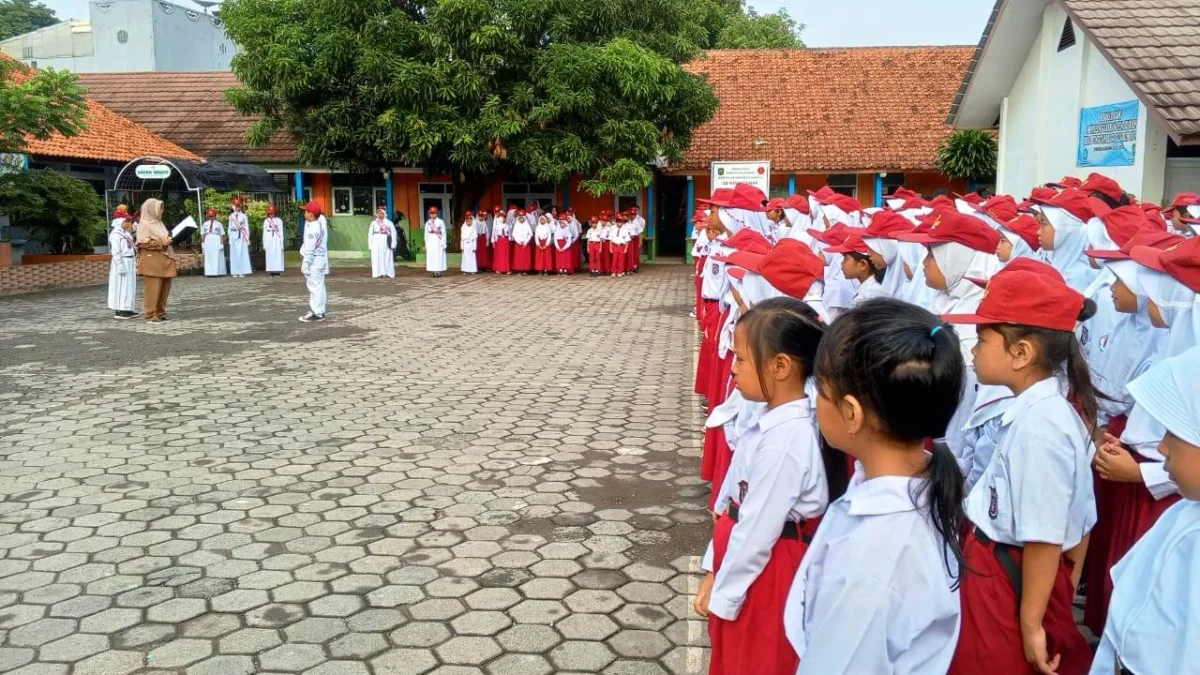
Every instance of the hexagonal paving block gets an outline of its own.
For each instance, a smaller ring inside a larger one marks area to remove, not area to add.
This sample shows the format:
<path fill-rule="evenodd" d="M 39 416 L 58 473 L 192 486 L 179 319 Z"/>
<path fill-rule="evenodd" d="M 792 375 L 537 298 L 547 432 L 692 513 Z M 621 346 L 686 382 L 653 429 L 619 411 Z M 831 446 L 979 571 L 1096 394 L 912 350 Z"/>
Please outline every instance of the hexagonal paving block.
<path fill-rule="evenodd" d="M 307 618 L 286 627 L 284 633 L 286 641 L 294 643 L 324 643 L 348 632 L 347 624 L 343 619 L 329 618 Z"/>
<path fill-rule="evenodd" d="M 251 675 L 256 672 L 253 660 L 248 656 L 231 656 L 225 655 L 214 657 L 190 666 L 186 671 L 186 675 Z"/>
<path fill-rule="evenodd" d="M 437 666 L 437 661 L 429 650 L 421 649 L 394 649 L 372 660 L 371 664 L 375 671 L 376 675 L 420 675 L 429 671 Z"/>
<path fill-rule="evenodd" d="M 142 667 L 143 663 L 143 656 L 140 652 L 124 651 L 108 651 L 103 653 L 95 655 L 75 664 L 73 671 L 73 675 L 126 675 Z"/>
<path fill-rule="evenodd" d="M 456 637 L 435 648 L 435 652 L 442 661 L 449 664 L 478 665 L 485 663 L 500 654 L 502 650 L 495 640 L 487 637 Z"/>
<path fill-rule="evenodd" d="M 409 607 L 409 613 L 415 620 L 447 620 L 467 611 L 460 600 L 454 599 L 428 599 Z"/>
<path fill-rule="evenodd" d="M 371 606 L 390 608 L 414 604 L 423 600 L 426 596 L 420 586 L 400 585 L 387 585 L 376 589 L 367 594 L 367 601 Z"/>
<path fill-rule="evenodd" d="M 553 672 L 553 668 L 544 657 L 534 654 L 506 654 L 487 665 L 487 671 L 493 675 L 548 675 Z"/>
<path fill-rule="evenodd" d="M 102 635 L 76 633 L 45 645 L 41 648 L 41 659 L 49 661 L 74 663 L 92 655 L 107 650 L 109 646 L 108 639 Z"/>
<path fill-rule="evenodd" d="M 465 598 L 467 605 L 473 609 L 490 610 L 503 610 L 512 607 L 521 601 L 521 596 L 517 591 L 507 588 L 485 588 L 473 592 Z"/>
<path fill-rule="evenodd" d="M 572 614 L 556 624 L 556 628 L 566 639 L 579 640 L 603 640 L 618 631 L 618 627 L 608 616 L 601 614 Z"/>
<path fill-rule="evenodd" d="M 388 648 L 388 644 L 383 635 L 376 633 L 350 633 L 340 637 L 329 644 L 329 649 L 332 656 L 337 659 L 356 659 L 363 660 L 368 659 Z"/>
<path fill-rule="evenodd" d="M 234 590 L 211 599 L 213 611 L 243 613 L 254 608 L 268 603 L 270 599 L 267 591 L 255 590 Z"/>
<path fill-rule="evenodd" d="M 549 657 L 556 666 L 563 670 L 575 670 L 585 672 L 598 672 L 614 660 L 616 656 L 603 642 L 565 641 L 550 651 Z"/>
<path fill-rule="evenodd" d="M 261 666 L 266 670 L 277 670 L 291 672 L 301 671 L 314 666 L 327 659 L 321 646 L 312 644 L 283 644 L 262 654 L 259 659 Z"/>
<path fill-rule="evenodd" d="M 148 666 L 154 668 L 177 668 L 185 666 L 208 657 L 212 652 L 212 646 L 210 642 L 202 640 L 186 639 L 179 639 L 165 644 L 152 650 L 147 654 L 146 661 Z"/>
<path fill-rule="evenodd" d="M 282 640 L 277 630 L 258 628 L 247 628 L 226 636 L 219 641 L 218 648 L 219 652 L 226 654 L 255 654 L 282 644 Z"/>
<path fill-rule="evenodd" d="M 175 598 L 150 607 L 147 612 L 147 619 L 154 622 L 173 623 L 179 623 L 203 614 L 206 610 L 206 605 L 204 601 L 199 599 Z"/>
<path fill-rule="evenodd" d="M 351 631 L 360 632 L 370 632 L 389 631 L 402 624 L 407 620 L 401 611 L 393 609 L 366 609 L 352 616 L 346 621 Z"/>
<path fill-rule="evenodd" d="M 340 594 L 330 594 L 313 600 L 308 604 L 309 610 L 314 616 L 329 617 L 346 617 L 360 610 L 363 606 L 363 600 L 359 596 Z"/>
<path fill-rule="evenodd" d="M 560 578 L 537 578 L 529 581 L 521 585 L 520 590 L 527 597 L 533 599 L 548 599 L 561 600 L 577 590 L 575 586 L 569 580 Z"/>
<path fill-rule="evenodd" d="M 606 641 L 619 655 L 634 658 L 652 659 L 660 657 L 672 648 L 671 642 L 660 633 L 655 631 L 623 630 Z"/>
<path fill-rule="evenodd" d="M 567 597 L 565 602 L 572 612 L 585 613 L 608 613 L 614 611 L 625 603 L 615 592 L 603 590 L 580 590 Z"/>
<path fill-rule="evenodd" d="M 675 620 L 672 614 L 659 606 L 627 604 L 611 616 L 623 627 L 635 629 L 650 630 L 660 630 L 664 628 Z"/>
<path fill-rule="evenodd" d="M 65 619 L 41 619 L 16 628 L 8 633 L 7 645 L 18 647 L 37 647 L 63 637 L 74 631 L 76 624 L 73 620 Z"/>
<path fill-rule="evenodd" d="M 493 635 L 513 624 L 512 620 L 502 612 L 494 611 L 470 611 L 452 620 L 451 625 L 457 635 Z"/>
<path fill-rule="evenodd" d="M 640 582 L 632 582 L 617 589 L 617 594 L 628 602 L 647 604 L 664 604 L 677 594 L 668 587 L 662 583 Z"/>
<path fill-rule="evenodd" d="M 413 621 L 399 628 L 390 634 L 391 641 L 399 647 L 431 647 L 448 640 L 451 636 L 450 632 L 445 623 L 426 621 Z"/>
<path fill-rule="evenodd" d="M 603 675 L 670 675 L 664 667 L 655 662 L 649 661 L 640 661 L 619 659 L 610 665 L 603 671 Z M 693 675 L 701 671 L 697 668 L 687 675 Z M 707 666 L 707 661 L 702 662 Z"/>

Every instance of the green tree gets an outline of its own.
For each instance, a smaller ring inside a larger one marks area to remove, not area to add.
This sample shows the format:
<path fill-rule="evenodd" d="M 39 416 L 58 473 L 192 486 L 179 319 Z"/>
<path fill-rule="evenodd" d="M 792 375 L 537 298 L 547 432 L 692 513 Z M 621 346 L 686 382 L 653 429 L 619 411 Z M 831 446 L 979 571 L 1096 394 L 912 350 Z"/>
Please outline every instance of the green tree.
<path fill-rule="evenodd" d="M 718 103 L 709 85 L 678 65 L 696 56 L 712 39 L 705 19 L 726 0 L 358 0 L 229 0 L 221 8 L 227 31 L 242 49 L 232 66 L 242 85 L 227 92 L 227 98 L 242 114 L 262 116 L 247 134 L 251 144 L 262 145 L 281 129 L 296 138 L 301 162 L 362 171 L 388 165 L 420 166 L 431 174 L 450 174 L 454 183 L 455 221 L 465 206 L 477 200 L 494 172 L 558 183 L 577 173 L 587 176 L 583 187 L 594 194 L 641 189 L 651 181 L 653 164 L 661 158 L 678 159 L 689 144 L 694 128 L 711 117 Z"/>
<path fill-rule="evenodd" d="M 39 2 L 31 0 L 0 0 L 0 41 L 60 22 L 54 10 Z"/>
<path fill-rule="evenodd" d="M 84 90 L 78 85 L 76 76 L 69 72 L 50 69 L 34 72 L 19 63 L 0 55 L 0 151 L 19 152 L 25 149 L 28 137 L 44 140 L 56 133 L 72 137 L 86 130 L 87 105 Z"/>
<path fill-rule="evenodd" d="M 804 24 L 798 24 L 783 8 L 776 13 L 758 14 L 753 8 L 742 11 L 740 7 L 738 12 L 732 14 L 717 38 L 714 47 L 722 49 L 758 49 L 781 48 L 800 48 L 805 47 L 799 36 Z"/>
<path fill-rule="evenodd" d="M 88 182 L 47 169 L 35 169 L 31 171 L 0 176 L 0 212 L 8 214 L 14 223 L 33 232 L 50 247 L 53 252 L 60 254 L 91 253 L 93 244 L 106 232 L 105 203 Z"/>
<path fill-rule="evenodd" d="M 936 161 L 939 172 L 952 179 L 987 181 L 993 179 L 996 174 L 998 158 L 998 143 L 994 133 L 982 130 L 956 130 L 944 139 L 939 147 Z"/>

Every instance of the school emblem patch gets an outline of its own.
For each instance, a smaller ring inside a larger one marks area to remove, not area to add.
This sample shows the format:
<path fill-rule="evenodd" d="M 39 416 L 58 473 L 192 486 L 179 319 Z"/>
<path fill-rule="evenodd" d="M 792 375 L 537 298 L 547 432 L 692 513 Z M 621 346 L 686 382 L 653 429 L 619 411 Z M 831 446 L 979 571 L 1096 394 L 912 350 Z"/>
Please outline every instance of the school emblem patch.
<path fill-rule="evenodd" d="M 711 267 L 711 273 L 714 275 L 718 275 L 720 271 L 720 263 L 714 262 Z"/>
<path fill-rule="evenodd" d="M 998 494 L 995 487 L 990 487 L 990 498 L 988 514 L 991 519 L 995 520 L 998 516 Z"/>
<path fill-rule="evenodd" d="M 740 503 L 744 502 L 746 495 L 748 491 L 748 481 L 740 481 L 738 485 L 739 489 L 739 495 L 738 502 Z"/>
<path fill-rule="evenodd" d="M 1090 333 L 1087 326 L 1081 326 L 1080 341 L 1081 345 L 1085 346 L 1089 344 L 1090 340 Z"/>
<path fill-rule="evenodd" d="M 1101 351 L 1106 351 L 1110 341 L 1110 335 L 1106 335 L 1101 337 L 1099 344 Z"/>

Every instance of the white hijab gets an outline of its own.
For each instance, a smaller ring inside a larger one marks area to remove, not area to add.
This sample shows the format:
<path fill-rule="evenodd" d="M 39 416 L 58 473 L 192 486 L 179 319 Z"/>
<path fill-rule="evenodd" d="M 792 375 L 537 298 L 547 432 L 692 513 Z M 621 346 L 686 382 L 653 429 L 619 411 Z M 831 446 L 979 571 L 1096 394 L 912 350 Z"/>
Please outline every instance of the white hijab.
<path fill-rule="evenodd" d="M 1019 235 L 1014 231 L 1002 226 L 997 230 L 1012 246 L 1012 251 L 1008 262 L 1010 263 L 1020 257 L 1026 257 L 1035 259 L 1039 259 L 1038 253 Z"/>
<path fill-rule="evenodd" d="M 888 297 L 900 299 L 906 285 L 909 280 L 904 272 L 900 253 L 901 243 L 895 240 L 880 238 L 865 238 L 865 243 L 872 250 L 878 253 L 883 257 L 886 267 L 885 275 L 881 285 L 884 292 Z"/>
<path fill-rule="evenodd" d="M 1197 312 L 1198 297 L 1196 293 L 1167 274 L 1147 269 L 1144 283 L 1147 296 L 1157 305 L 1164 320 L 1169 326 L 1165 349 L 1164 358 L 1178 355 L 1197 345 L 1200 338 L 1200 312 Z"/>
<path fill-rule="evenodd" d="M 1068 285 L 1080 292 L 1084 292 L 1099 272 L 1090 266 L 1084 252 L 1088 244 L 1088 239 L 1084 223 L 1068 211 L 1057 207 L 1041 206 L 1041 210 L 1054 228 L 1055 236 L 1054 249 L 1050 251 L 1042 250 L 1042 258 L 1053 266 L 1062 274 Z"/>
<path fill-rule="evenodd" d="M 904 264 L 908 266 L 912 273 L 911 280 L 904 275 L 906 281 L 902 287 L 898 298 L 926 309 L 930 308 L 937 292 L 926 284 L 923 261 L 928 252 L 924 244 L 903 242 L 899 246 L 901 267 L 902 273 Z"/>

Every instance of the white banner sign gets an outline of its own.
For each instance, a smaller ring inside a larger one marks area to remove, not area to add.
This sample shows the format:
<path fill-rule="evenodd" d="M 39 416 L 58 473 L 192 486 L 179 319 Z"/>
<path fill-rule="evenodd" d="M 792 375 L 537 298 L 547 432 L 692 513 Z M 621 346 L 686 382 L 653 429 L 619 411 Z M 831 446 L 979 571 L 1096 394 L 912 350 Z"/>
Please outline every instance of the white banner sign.
<path fill-rule="evenodd" d="M 732 188 L 739 183 L 748 183 L 762 190 L 764 194 L 770 194 L 770 161 L 742 161 L 738 162 L 713 162 L 711 166 L 711 191 L 720 188 Z"/>
<path fill-rule="evenodd" d="M 148 180 L 163 180 L 169 178 L 172 172 L 169 165 L 140 165 L 136 167 L 135 174 L 139 179 Z"/>

